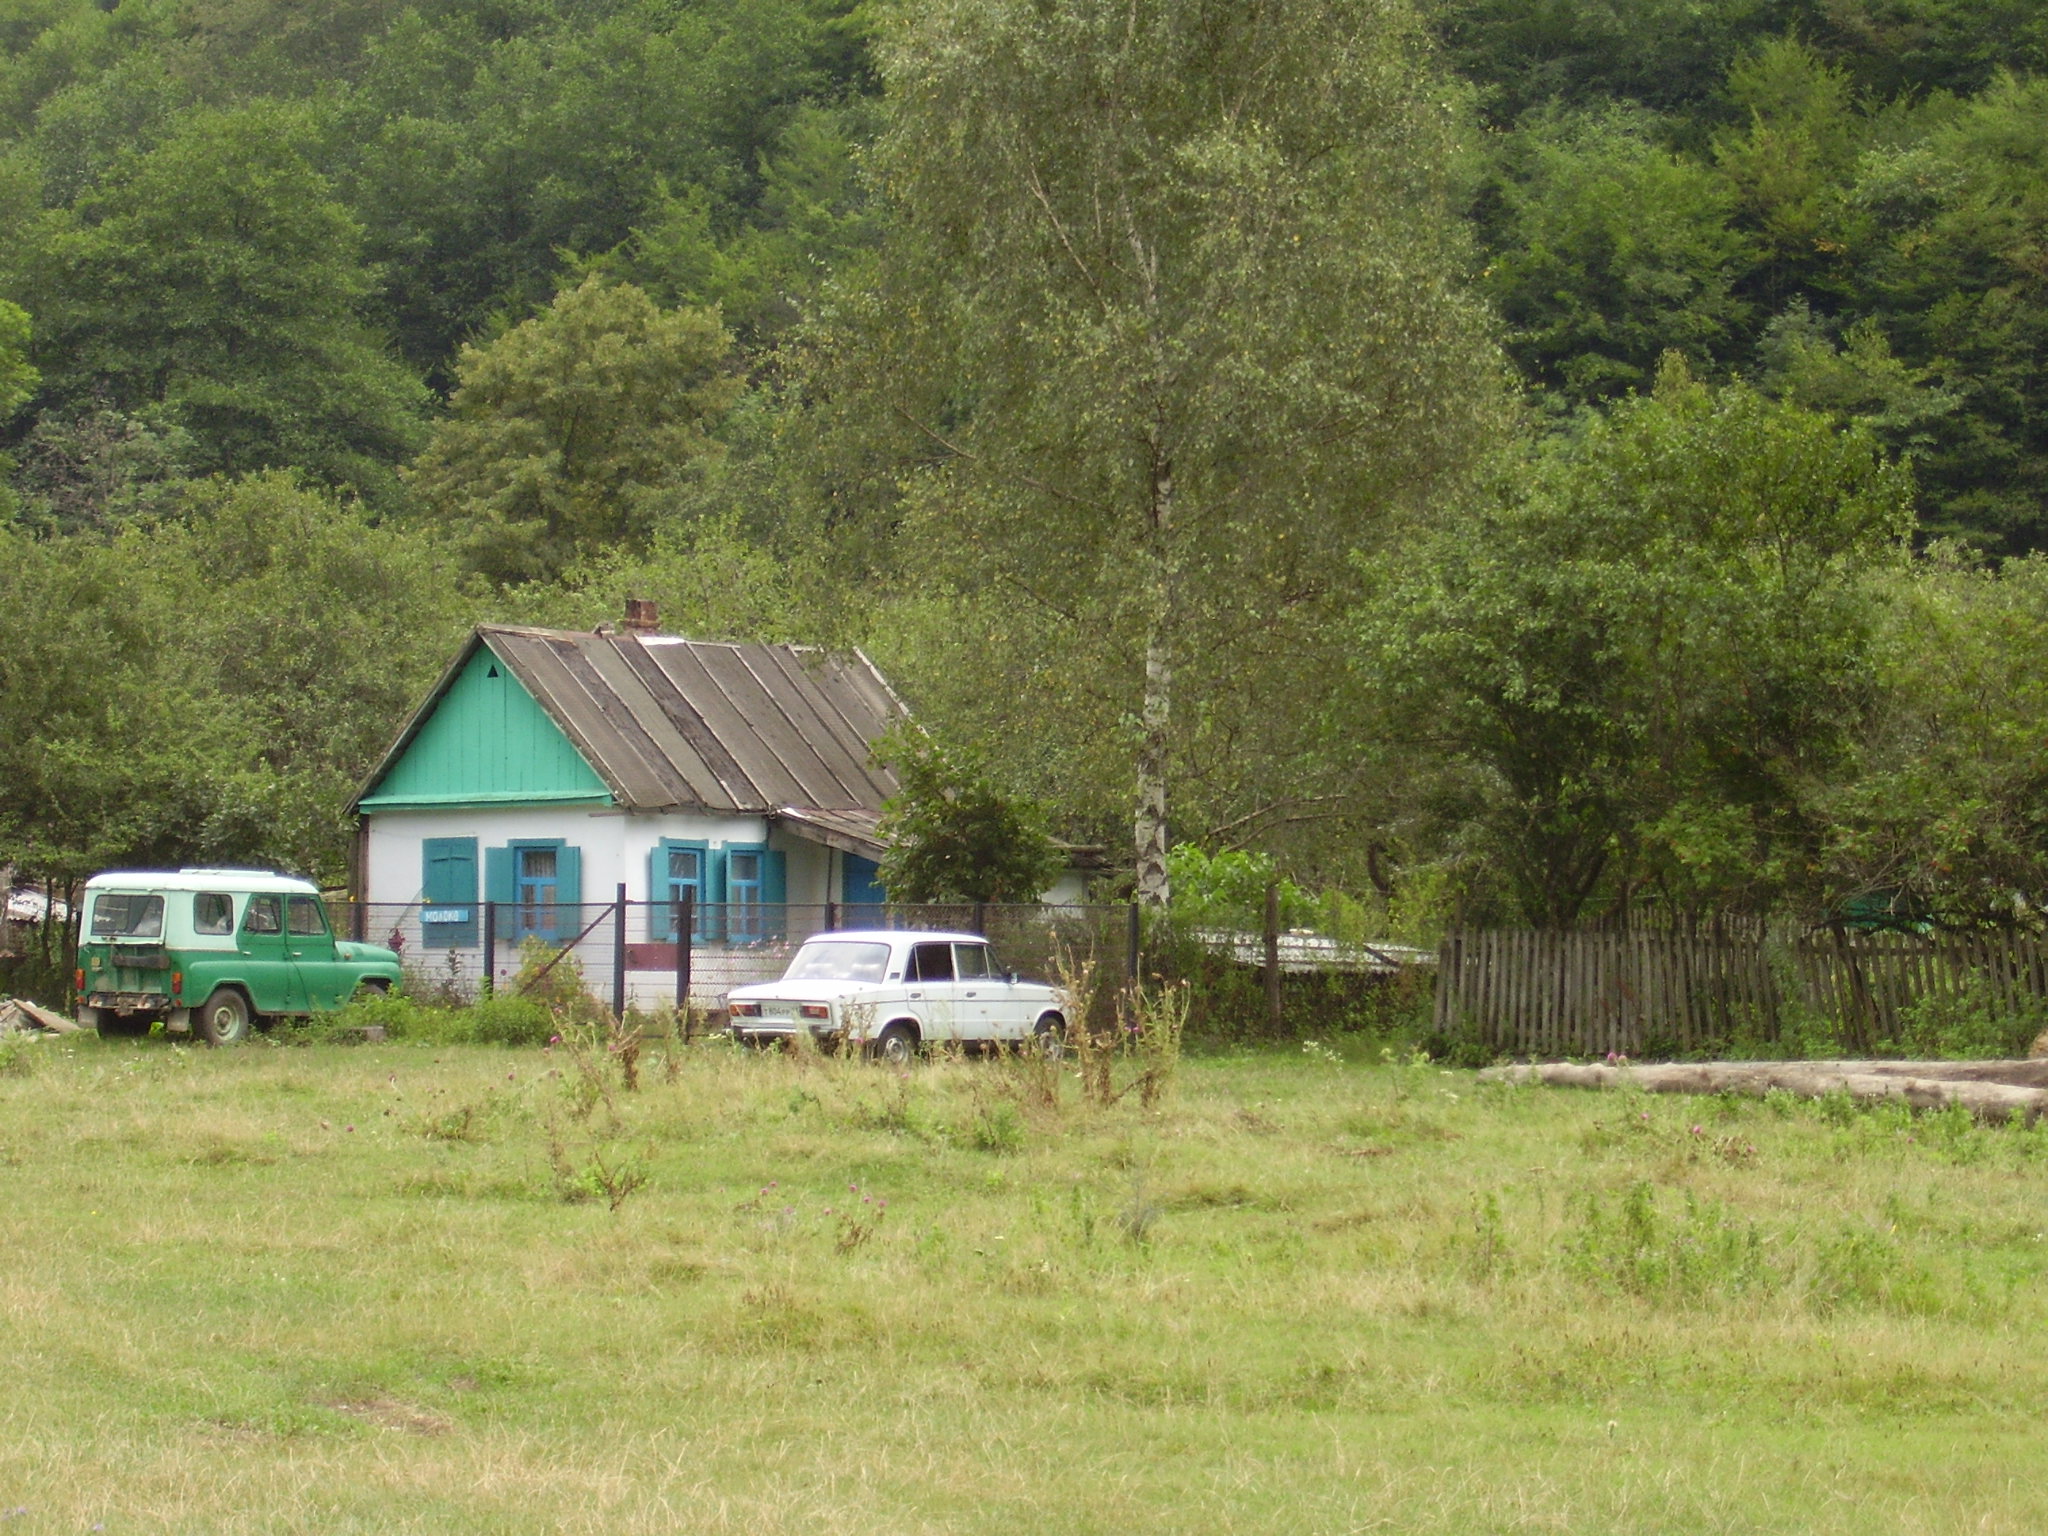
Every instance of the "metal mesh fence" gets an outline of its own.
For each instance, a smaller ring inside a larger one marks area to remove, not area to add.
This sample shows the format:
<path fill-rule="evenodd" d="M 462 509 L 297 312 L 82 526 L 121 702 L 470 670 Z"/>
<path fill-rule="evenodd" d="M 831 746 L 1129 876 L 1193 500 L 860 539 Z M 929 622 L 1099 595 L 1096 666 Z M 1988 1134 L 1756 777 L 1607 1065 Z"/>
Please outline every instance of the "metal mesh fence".
<path fill-rule="evenodd" d="M 474 1002 L 489 984 L 497 993 L 574 988 L 611 1007 L 662 1008 L 683 1002 L 714 1011 L 733 986 L 780 977 L 796 947 L 816 933 L 860 929 L 973 932 L 988 935 L 1002 964 L 1034 979 L 1057 980 L 1075 957 L 1087 955 L 1119 978 L 1132 968 L 1140 929 L 1129 906 L 773 904 L 703 904 L 688 909 L 688 945 L 677 943 L 683 909 L 670 903 L 617 902 L 539 907 L 498 904 L 448 909 L 419 904 L 344 904 L 334 911 L 341 932 L 399 951 L 413 995 L 448 1002 Z"/>

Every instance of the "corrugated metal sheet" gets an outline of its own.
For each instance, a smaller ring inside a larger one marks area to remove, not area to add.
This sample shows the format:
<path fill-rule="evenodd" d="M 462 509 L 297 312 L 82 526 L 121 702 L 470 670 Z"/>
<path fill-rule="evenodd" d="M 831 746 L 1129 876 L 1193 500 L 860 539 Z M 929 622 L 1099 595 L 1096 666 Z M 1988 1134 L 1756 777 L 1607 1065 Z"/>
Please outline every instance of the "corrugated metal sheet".
<path fill-rule="evenodd" d="M 700 642 L 671 637 L 480 625 L 471 646 L 484 645 L 518 678 L 626 809 L 776 813 L 786 808 L 859 812 L 871 837 L 871 817 L 896 787 L 892 776 L 868 764 L 869 745 L 904 709 L 869 661 L 857 652 L 848 658 L 797 646 Z M 448 689 L 446 678 L 406 729 L 364 789 L 366 797 L 403 756 Z"/>

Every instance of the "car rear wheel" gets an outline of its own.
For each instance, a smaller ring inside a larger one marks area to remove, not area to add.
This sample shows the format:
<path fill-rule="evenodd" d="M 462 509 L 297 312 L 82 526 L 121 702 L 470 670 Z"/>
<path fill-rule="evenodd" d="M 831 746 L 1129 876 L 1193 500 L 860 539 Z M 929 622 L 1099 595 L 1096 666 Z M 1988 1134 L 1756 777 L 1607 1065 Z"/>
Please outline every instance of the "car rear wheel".
<path fill-rule="evenodd" d="M 199 1012 L 199 1030 L 209 1043 L 216 1046 L 237 1045 L 246 1040 L 250 1032 L 251 1018 L 247 1001 L 240 992 L 230 988 L 220 988 L 210 996 Z"/>
<path fill-rule="evenodd" d="M 890 1024 L 883 1029 L 871 1048 L 876 1060 L 892 1065 L 908 1066 L 914 1059 L 918 1049 L 918 1036 L 912 1025 L 899 1021 Z"/>
<path fill-rule="evenodd" d="M 1064 1019 L 1056 1014 L 1049 1014 L 1039 1019 L 1034 1028 L 1031 1047 L 1044 1057 L 1057 1060 L 1064 1056 L 1066 1024 Z"/>

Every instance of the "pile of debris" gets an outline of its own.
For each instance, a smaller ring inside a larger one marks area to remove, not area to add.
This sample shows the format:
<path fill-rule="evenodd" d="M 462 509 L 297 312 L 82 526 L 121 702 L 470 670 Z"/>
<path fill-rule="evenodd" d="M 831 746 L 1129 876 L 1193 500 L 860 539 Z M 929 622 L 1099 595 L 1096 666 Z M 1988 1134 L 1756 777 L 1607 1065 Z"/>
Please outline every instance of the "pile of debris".
<path fill-rule="evenodd" d="M 0 999 L 0 1036 L 17 1032 L 34 1036 L 78 1032 L 81 1027 L 69 1018 L 26 999 Z"/>

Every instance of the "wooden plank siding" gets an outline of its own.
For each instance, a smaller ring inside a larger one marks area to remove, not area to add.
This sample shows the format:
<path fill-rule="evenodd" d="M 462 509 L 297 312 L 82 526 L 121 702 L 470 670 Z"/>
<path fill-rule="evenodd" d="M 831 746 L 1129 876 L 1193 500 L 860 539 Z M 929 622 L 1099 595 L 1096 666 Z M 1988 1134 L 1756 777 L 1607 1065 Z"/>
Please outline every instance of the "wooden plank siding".
<path fill-rule="evenodd" d="M 1795 1008 L 1826 1023 L 1851 1053 L 1872 1053 L 1901 1038 L 1921 1002 L 1978 999 L 2010 1015 L 2038 1006 L 2048 995 L 2048 946 L 2032 935 L 1870 935 L 1823 931 L 1770 941 L 1754 924 L 1722 930 L 1459 930 L 1441 943 L 1434 1017 L 1439 1032 L 1470 1031 L 1483 1046 L 1504 1054 L 1544 1057 L 1691 1052 L 1779 1040 Z"/>

